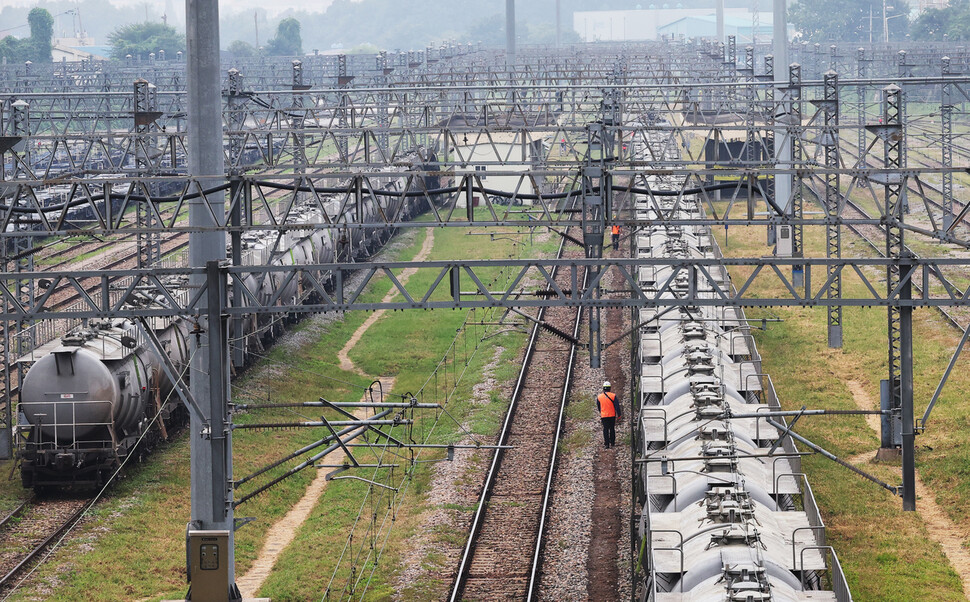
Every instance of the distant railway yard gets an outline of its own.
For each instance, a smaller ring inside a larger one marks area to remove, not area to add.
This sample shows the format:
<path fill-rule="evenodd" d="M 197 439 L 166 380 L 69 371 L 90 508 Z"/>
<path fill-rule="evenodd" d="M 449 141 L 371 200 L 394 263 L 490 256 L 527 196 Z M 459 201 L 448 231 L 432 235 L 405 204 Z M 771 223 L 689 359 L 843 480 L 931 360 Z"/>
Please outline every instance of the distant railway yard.
<path fill-rule="evenodd" d="M 184 57 L 0 65 L 0 191 L 3 370 L 0 407 L 0 600 L 450 600 L 810 601 L 963 600 L 970 596 L 970 375 L 964 348 L 970 336 L 970 119 L 970 49 L 954 43 L 834 45 L 700 38 L 531 46 L 444 43 L 415 51 L 200 60 L 219 55 L 219 35 L 199 25 Z"/>

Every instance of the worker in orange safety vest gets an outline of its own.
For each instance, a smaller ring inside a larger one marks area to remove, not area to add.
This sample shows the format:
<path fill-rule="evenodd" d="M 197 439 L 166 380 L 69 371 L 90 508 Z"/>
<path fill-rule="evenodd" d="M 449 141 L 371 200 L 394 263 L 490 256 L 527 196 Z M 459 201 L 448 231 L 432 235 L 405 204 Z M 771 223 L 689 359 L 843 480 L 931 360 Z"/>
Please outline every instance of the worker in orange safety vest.
<path fill-rule="evenodd" d="M 615 446 L 615 425 L 617 418 L 622 418 L 622 412 L 619 404 L 617 403 L 616 394 L 611 392 L 611 383 L 607 381 L 603 383 L 603 392 L 598 395 L 596 400 L 602 423 L 605 447 L 610 448 Z"/>
<path fill-rule="evenodd" d="M 618 250 L 619 245 L 620 233 L 620 225 L 614 224 L 611 231 L 612 237 L 612 245 L 614 250 Z"/>

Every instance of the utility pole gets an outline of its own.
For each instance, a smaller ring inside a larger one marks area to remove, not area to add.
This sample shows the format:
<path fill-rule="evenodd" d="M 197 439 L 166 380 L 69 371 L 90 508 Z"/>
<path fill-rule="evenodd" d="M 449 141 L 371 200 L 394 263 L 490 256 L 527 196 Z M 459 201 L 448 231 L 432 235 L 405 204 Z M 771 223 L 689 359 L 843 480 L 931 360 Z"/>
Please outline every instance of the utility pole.
<path fill-rule="evenodd" d="M 762 78 L 768 83 L 764 91 L 764 96 L 766 108 L 761 112 L 764 120 L 764 160 L 768 162 L 775 160 L 775 147 L 777 140 L 775 136 L 776 127 L 774 75 L 774 56 L 769 54 L 764 57 L 764 68 L 765 72 Z M 775 185 L 776 179 L 773 175 L 767 178 L 764 187 L 766 196 L 777 202 Z M 775 230 L 774 226 L 767 226 L 767 244 L 771 247 L 775 242 Z"/>
<path fill-rule="evenodd" d="M 886 0 L 882 0 L 883 22 L 883 40 L 887 45 L 889 41 L 887 10 Z"/>
<path fill-rule="evenodd" d="M 789 123 L 788 140 L 790 145 L 789 158 L 790 167 L 794 169 L 797 163 L 801 163 L 803 155 L 802 138 L 804 130 L 802 122 L 801 93 L 802 84 L 801 65 L 794 63 L 789 66 L 789 76 L 788 91 L 791 102 L 789 116 Z M 804 256 L 803 247 L 803 211 L 804 193 L 802 177 L 799 173 L 796 181 L 790 180 L 792 184 L 790 207 L 788 213 L 796 223 L 791 226 L 791 252 L 793 257 L 799 258 Z M 793 286 L 800 287 L 804 285 L 804 266 L 797 266 L 793 268 L 792 277 Z"/>
<path fill-rule="evenodd" d="M 150 134 L 156 129 L 155 120 L 160 114 L 157 110 L 157 90 L 154 85 L 140 78 L 133 83 L 134 132 L 137 136 L 136 141 L 136 160 L 141 176 L 152 176 L 157 175 L 155 160 L 151 153 L 156 152 L 154 139 Z M 156 208 L 150 200 L 136 204 L 136 213 L 139 229 L 136 236 L 137 244 L 137 264 L 139 268 L 149 268 L 161 259 L 161 222 L 158 217 Z M 145 187 L 153 196 L 157 190 L 157 185 L 153 183 Z"/>
<path fill-rule="evenodd" d="M 226 259 L 225 234 L 213 228 L 213 216 L 222 223 L 225 215 L 225 193 L 220 191 L 199 196 L 188 201 L 190 225 L 201 230 L 189 234 L 189 265 L 193 268 L 206 268 L 206 274 L 193 276 L 191 286 L 208 289 L 200 301 L 197 330 L 191 338 L 190 388 L 202 412 L 190 412 L 191 519 L 187 529 L 187 536 L 190 589 L 187 599 L 216 599 L 237 600 L 241 599 L 234 577 L 234 526 L 231 483 L 232 475 L 231 434 L 228 411 L 228 371 L 226 367 L 226 338 L 223 312 L 226 277 L 219 264 Z M 212 188 L 224 182 L 223 123 L 220 72 L 219 17 L 218 0 L 186 0 L 187 26 L 188 160 L 189 176 L 196 178 L 201 191 Z M 216 570 L 191 570 L 212 567 Z"/>
<path fill-rule="evenodd" d="M 506 0 L 506 36 L 507 50 L 506 59 L 508 64 L 514 64 L 516 52 L 515 25 L 515 5 L 514 0 Z"/>
<path fill-rule="evenodd" d="M 789 72 L 789 53 L 787 37 L 786 0 L 774 0 L 773 9 L 773 45 L 772 49 L 774 73 L 783 76 L 775 91 L 776 98 L 790 100 L 791 98 L 787 91 L 787 76 Z M 790 102 L 783 102 L 775 114 L 776 128 L 774 134 L 774 159 L 776 168 L 790 168 L 792 157 L 792 137 L 789 132 L 791 108 Z M 775 174 L 774 179 L 775 200 L 778 206 L 787 211 L 791 197 L 793 179 L 791 174 Z M 775 239 L 775 227 L 772 226 L 768 242 L 773 243 Z"/>
<path fill-rule="evenodd" d="M 752 23 L 751 44 L 757 44 L 757 37 L 760 27 L 760 8 L 758 0 L 752 0 Z"/>
<path fill-rule="evenodd" d="M 899 309 L 900 317 L 900 346 L 901 350 L 900 367 L 900 393 L 901 433 L 902 445 L 901 449 L 902 461 L 903 511 L 916 511 L 915 472 L 915 440 L 913 382 L 913 360 L 912 305 L 901 305 Z M 912 300 L 912 279 L 907 277 L 900 292 L 900 301 L 907 302 Z M 911 277 L 912 273 L 909 262 L 913 257 L 907 252 L 900 263 Z"/>
<path fill-rule="evenodd" d="M 716 0 L 716 33 L 718 42 L 722 43 L 725 41 L 724 24 L 724 0 Z"/>
<path fill-rule="evenodd" d="M 603 241 L 607 220 L 612 218 L 612 178 L 607 167 L 615 158 L 616 145 L 615 136 L 622 119 L 622 110 L 618 100 L 618 89 L 604 89 L 601 121 L 588 124 L 588 141 L 585 165 L 583 169 L 581 198 L 582 208 L 583 241 L 587 258 L 603 258 Z M 600 369 L 602 349 L 600 308 L 591 309 L 589 320 L 589 350 L 591 367 Z M 598 267 L 589 273 L 589 281 L 596 285 L 595 297 L 600 297 L 599 272 Z M 593 156 L 598 149 L 599 157 Z"/>
<path fill-rule="evenodd" d="M 861 83 L 857 87 L 857 146 L 860 150 L 866 148 L 866 95 L 867 89 L 865 84 Z M 863 82 L 866 76 L 866 65 L 867 61 L 864 48 L 861 47 L 857 49 L 857 77 L 860 82 Z M 860 155 L 858 167 L 867 167 L 867 162 L 865 158 L 865 154 L 860 151 Z"/>
<path fill-rule="evenodd" d="M 242 225 L 242 215 L 250 216 L 251 188 L 243 185 L 240 176 L 243 171 L 242 158 L 244 150 L 245 137 L 241 132 L 245 125 L 245 112 L 243 106 L 245 98 L 242 73 L 234 68 L 228 71 L 227 105 L 229 116 L 229 152 L 230 166 L 228 172 L 230 176 L 230 190 L 231 208 L 230 223 L 235 229 Z M 230 262 L 235 267 L 242 265 L 242 232 L 234 229 L 230 235 Z M 248 337 L 240 338 L 237 334 L 237 343 L 230 348 L 231 363 L 235 366 L 242 366 L 245 358 L 245 350 L 248 343 Z M 233 287 L 232 304 L 238 306 L 243 304 L 242 287 Z M 236 316 L 233 320 L 233 333 L 244 333 L 244 316 Z"/>
<path fill-rule="evenodd" d="M 944 169 L 952 168 L 952 153 L 953 149 L 952 128 L 952 116 L 954 109 L 952 98 L 952 84 L 944 80 L 941 89 L 941 104 L 940 108 L 941 122 L 941 162 Z M 946 170 L 942 175 L 943 209 L 943 228 L 949 230 L 954 222 L 953 205 L 954 198 L 953 191 L 953 173 Z M 951 58 L 945 55 L 941 60 L 941 66 L 942 76 L 945 78 L 951 74 Z"/>
<path fill-rule="evenodd" d="M 831 70 L 824 74 L 823 99 L 816 104 L 821 106 L 824 117 L 824 126 L 821 145 L 824 146 L 825 166 L 832 171 L 825 174 L 825 191 L 823 205 L 827 218 L 837 221 L 839 209 L 840 179 L 837 170 L 839 166 L 839 117 L 838 74 Z M 840 349 L 843 345 L 843 313 L 841 305 L 831 305 L 827 308 L 828 318 L 827 330 L 828 336 L 828 347 Z M 837 223 L 826 224 L 827 258 L 841 258 L 842 249 L 841 236 L 841 226 Z M 840 300 L 842 296 L 842 283 L 841 274 L 835 266 L 828 266 L 826 298 Z"/>
<path fill-rule="evenodd" d="M 891 302 L 888 308 L 889 374 L 884 386 L 881 408 L 891 410 L 892 414 L 883 418 L 880 454 L 892 456 L 897 445 L 902 455 L 903 473 L 903 509 L 907 511 L 915 510 L 913 443 L 914 438 L 912 396 L 912 306 Z M 884 166 L 889 171 L 884 180 L 885 189 L 884 214 L 891 219 L 886 226 L 886 257 L 891 261 L 887 269 L 887 291 L 891 294 L 898 289 L 900 302 L 911 298 L 910 280 L 912 276 L 911 255 L 905 245 L 903 225 L 904 212 L 905 179 L 899 172 L 906 169 L 906 157 L 902 141 L 905 134 L 905 97 L 901 88 L 894 84 L 883 89 L 883 123 L 876 129 L 884 143 Z"/>

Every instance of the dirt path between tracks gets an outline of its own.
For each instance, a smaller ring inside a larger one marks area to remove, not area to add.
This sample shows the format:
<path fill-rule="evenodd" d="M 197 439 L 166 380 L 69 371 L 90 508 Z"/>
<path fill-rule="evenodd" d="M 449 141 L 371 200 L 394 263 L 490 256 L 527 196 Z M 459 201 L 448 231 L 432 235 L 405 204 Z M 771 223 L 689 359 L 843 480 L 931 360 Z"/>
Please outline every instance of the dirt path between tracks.
<path fill-rule="evenodd" d="M 287 514 L 270 528 L 259 555 L 247 573 L 236 581 L 244 598 L 255 597 L 257 592 L 271 573 L 279 557 L 292 541 L 301 525 L 305 522 L 327 487 L 326 474 L 320 471 L 302 497 Z M 363 376 L 368 376 L 349 359 L 349 353 L 370 327 L 374 325 L 384 314 L 386 310 L 377 310 L 356 330 L 346 344 L 338 353 L 341 369 L 354 372 Z M 430 255 L 434 241 L 434 230 L 429 228 L 423 244 L 413 261 L 424 261 Z M 384 392 L 391 391 L 396 380 L 394 376 L 378 377 Z M 397 277 L 402 287 L 417 270 L 413 268 L 407 268 Z M 389 302 L 398 294 L 396 286 L 383 297 L 383 302 Z M 341 463 L 345 457 L 341 454 L 335 457 L 335 464 Z M 370 401 L 370 393 L 365 391 L 363 401 Z"/>
<path fill-rule="evenodd" d="M 381 309 L 374 312 L 367 319 L 354 333 L 337 355 L 342 370 L 354 372 L 361 375 L 366 376 L 350 359 L 348 354 L 359 341 L 365 332 L 385 314 L 386 310 Z M 424 242 L 419 252 L 412 261 L 423 261 L 429 256 L 434 243 L 434 228 L 429 228 Z M 416 270 L 415 268 L 405 268 L 397 278 L 403 287 Z M 390 302 L 397 294 L 397 288 L 393 287 L 384 297 L 383 302 Z"/>
<path fill-rule="evenodd" d="M 961 581 L 965 595 L 970 599 L 970 553 L 963 546 L 964 534 L 936 502 L 934 493 L 923 483 L 917 471 L 915 484 L 918 502 L 917 511 L 926 523 L 929 536 L 938 543 Z M 876 409 L 878 406 L 865 389 L 862 384 L 856 381 L 847 381 L 847 385 L 859 409 Z M 880 432 L 880 418 L 876 415 L 866 415 L 868 426 L 879 435 Z M 870 452 L 849 458 L 851 464 L 860 464 L 871 461 L 873 454 Z"/>
<path fill-rule="evenodd" d="M 594 480 L 593 524 L 587 560 L 588 585 L 587 594 L 589 600 L 607 601 L 620 599 L 620 553 L 623 517 L 622 509 L 626 501 L 621 492 L 617 455 L 628 452 L 623 443 L 611 449 L 604 449 L 597 432 L 595 439 Z M 625 358 L 622 353 L 622 345 L 603 353 L 606 379 L 612 383 L 612 389 L 622 407 L 629 409 L 631 405 L 626 388 L 626 381 L 622 365 Z M 617 308 L 605 310 L 606 329 L 603 340 L 615 340 L 620 337 L 627 327 L 624 310 Z M 623 257 L 623 252 L 611 251 L 610 256 Z M 621 425 L 617 424 L 617 432 Z"/>

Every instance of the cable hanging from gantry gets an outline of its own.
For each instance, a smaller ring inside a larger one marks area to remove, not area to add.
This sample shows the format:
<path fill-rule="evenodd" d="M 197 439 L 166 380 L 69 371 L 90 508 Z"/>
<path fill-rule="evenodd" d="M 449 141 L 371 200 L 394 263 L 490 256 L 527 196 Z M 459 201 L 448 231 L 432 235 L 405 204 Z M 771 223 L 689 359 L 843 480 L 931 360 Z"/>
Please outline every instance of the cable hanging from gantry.
<path fill-rule="evenodd" d="M 747 186 L 747 181 L 739 181 L 685 189 L 654 189 L 635 187 L 611 186 L 612 191 L 665 197 L 698 194 Z M 230 189 L 231 185 L 227 183 L 183 195 L 152 196 L 131 194 L 110 193 L 111 200 L 123 200 L 161 204 L 177 203 Z M 51 204 L 40 208 L 23 207 L 0 204 L 0 211 L 8 211 L 14 214 L 29 215 L 53 213 L 105 200 L 105 195 L 101 193 L 83 197 L 64 203 Z M 527 200 L 556 200 L 578 198 L 582 192 L 577 190 L 560 193 L 540 194 L 510 192 L 473 185 L 472 191 L 503 198 Z M 456 186 L 443 188 L 406 191 L 395 191 L 364 187 L 363 192 L 380 197 L 414 198 L 432 195 L 453 194 L 466 188 Z M 353 188 L 341 187 L 315 187 L 285 184 L 271 181 L 252 180 L 252 185 L 281 190 L 327 194 L 348 194 L 353 192 Z M 595 186 L 589 190 L 595 194 L 600 192 L 600 186 Z M 759 178 L 758 183 L 767 182 Z M 759 186 L 758 191 L 766 194 Z M 32 221 L 27 221 L 23 223 L 39 223 Z"/>

